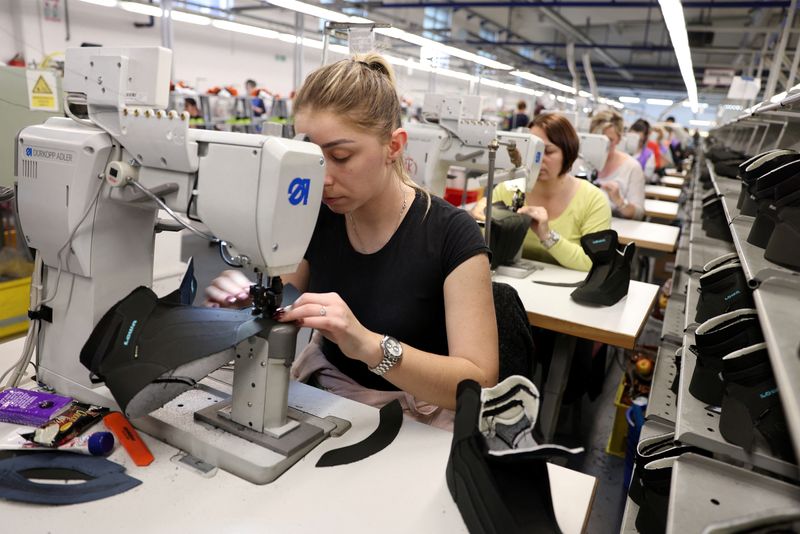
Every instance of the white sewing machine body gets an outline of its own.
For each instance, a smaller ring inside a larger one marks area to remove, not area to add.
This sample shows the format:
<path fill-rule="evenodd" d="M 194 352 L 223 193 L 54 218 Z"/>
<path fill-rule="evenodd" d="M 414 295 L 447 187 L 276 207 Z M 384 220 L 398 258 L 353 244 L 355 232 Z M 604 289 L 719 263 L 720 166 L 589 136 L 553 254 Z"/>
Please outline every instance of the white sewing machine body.
<path fill-rule="evenodd" d="M 489 170 L 489 145 L 495 138 L 503 145 L 513 144 L 520 153 L 522 162 L 519 167 L 526 173 L 527 191 L 532 189 L 538 176 L 544 151 L 544 143 L 537 137 L 528 133 L 498 131 L 496 123 L 481 119 L 481 96 L 450 96 L 426 94 L 422 115 L 432 122 L 425 124 L 407 124 L 408 140 L 405 151 L 405 165 L 410 176 L 415 182 L 438 196 L 442 196 L 445 188 L 447 171 L 451 165 L 460 166 L 472 171 L 485 172 Z M 496 153 L 496 168 L 498 173 L 516 168 L 504 146 Z M 519 178 L 515 173 L 508 178 Z"/>
<path fill-rule="evenodd" d="M 63 90 L 73 98 L 85 98 L 89 119 L 53 118 L 20 131 L 17 141 L 18 208 L 22 232 L 29 247 L 37 250 L 43 262 L 42 283 L 53 319 L 42 321 L 38 336 L 38 379 L 57 391 L 91 403 L 116 406 L 107 388 L 90 383 L 88 370 L 78 361 L 81 348 L 104 313 L 138 286 L 151 286 L 158 203 L 130 183 L 136 182 L 172 209 L 202 223 L 204 231 L 229 244 L 231 255 L 243 266 L 272 278 L 295 271 L 311 239 L 321 201 L 325 167 L 320 147 L 310 143 L 267 136 L 188 129 L 188 116 L 167 110 L 171 52 L 159 47 L 122 49 L 100 48 L 68 49 Z M 322 436 L 305 445 L 292 445 L 292 453 L 276 452 L 194 421 L 193 415 L 204 402 L 192 401 L 192 409 L 174 410 L 167 407 L 134 421 L 137 426 L 211 463 L 261 484 L 272 480 L 325 437 L 335 425 L 323 424 Z M 295 353 L 277 357 L 262 337 L 252 337 L 242 344 L 254 349 L 261 366 L 243 368 L 234 381 L 231 420 L 242 426 L 255 421 L 254 431 L 279 438 L 292 433 L 299 415 L 288 407 L 289 366 Z M 229 350 L 228 362 L 235 358 L 236 348 Z"/>

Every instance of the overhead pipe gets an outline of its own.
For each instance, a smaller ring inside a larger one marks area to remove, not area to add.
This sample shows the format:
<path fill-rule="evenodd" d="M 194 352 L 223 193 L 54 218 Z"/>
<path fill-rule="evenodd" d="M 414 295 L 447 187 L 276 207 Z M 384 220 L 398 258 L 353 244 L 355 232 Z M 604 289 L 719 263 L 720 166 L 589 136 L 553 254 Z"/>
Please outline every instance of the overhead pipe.
<path fill-rule="evenodd" d="M 778 75 L 782 70 L 782 62 L 788 41 L 789 35 L 788 29 L 792 27 L 794 22 L 797 0 L 791 0 L 791 5 L 788 10 L 778 46 L 774 53 L 773 58 L 772 65 L 765 89 L 764 97 L 764 101 L 770 100 L 775 93 L 778 79 Z"/>
<path fill-rule="evenodd" d="M 580 42 L 591 45 L 596 45 L 593 49 L 604 63 L 612 67 L 620 68 L 619 75 L 627 80 L 632 81 L 633 77 L 631 73 L 621 68 L 621 64 L 598 45 L 589 37 L 560 14 L 551 8 L 543 7 L 539 11 L 549 18 L 563 32 Z"/>

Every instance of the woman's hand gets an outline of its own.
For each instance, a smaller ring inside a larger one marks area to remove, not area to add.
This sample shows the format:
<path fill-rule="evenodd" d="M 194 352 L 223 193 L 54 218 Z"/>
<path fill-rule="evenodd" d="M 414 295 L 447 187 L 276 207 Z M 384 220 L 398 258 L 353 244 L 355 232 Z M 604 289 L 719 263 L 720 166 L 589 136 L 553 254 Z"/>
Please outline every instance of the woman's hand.
<path fill-rule="evenodd" d="M 252 283 L 240 270 L 226 270 L 213 280 L 210 286 L 205 289 L 206 299 L 203 305 L 211 307 L 245 307 L 251 305 L 250 290 Z"/>
<path fill-rule="evenodd" d="M 276 315 L 276 319 L 281 322 L 295 322 L 298 326 L 311 328 L 319 330 L 327 339 L 337 344 L 343 353 L 351 358 L 363 361 L 371 367 L 377 366 L 382 358 L 380 347 L 381 336 L 366 329 L 356 318 L 342 298 L 336 293 L 303 293 L 292 305 L 280 310 Z"/>
<path fill-rule="evenodd" d="M 620 206 L 624 201 L 620 192 L 620 187 L 618 182 L 612 180 L 601 184 L 601 189 L 607 192 L 612 203 L 616 206 Z"/>
<path fill-rule="evenodd" d="M 526 205 L 519 209 L 518 213 L 527 215 L 532 218 L 531 225 L 532 231 L 538 236 L 540 240 L 545 240 L 549 235 L 550 231 L 548 221 L 549 223 L 549 216 L 546 208 L 539 206 L 532 206 Z"/>

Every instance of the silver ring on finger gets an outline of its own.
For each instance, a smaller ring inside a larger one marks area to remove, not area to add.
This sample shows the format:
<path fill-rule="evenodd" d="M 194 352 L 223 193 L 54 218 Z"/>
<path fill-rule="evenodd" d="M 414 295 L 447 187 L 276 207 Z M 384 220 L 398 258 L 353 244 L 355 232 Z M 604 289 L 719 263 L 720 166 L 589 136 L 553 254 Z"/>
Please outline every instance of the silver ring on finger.
<path fill-rule="evenodd" d="M 325 306 L 321 306 L 319 312 L 320 316 L 326 316 L 327 312 L 327 311 Z"/>

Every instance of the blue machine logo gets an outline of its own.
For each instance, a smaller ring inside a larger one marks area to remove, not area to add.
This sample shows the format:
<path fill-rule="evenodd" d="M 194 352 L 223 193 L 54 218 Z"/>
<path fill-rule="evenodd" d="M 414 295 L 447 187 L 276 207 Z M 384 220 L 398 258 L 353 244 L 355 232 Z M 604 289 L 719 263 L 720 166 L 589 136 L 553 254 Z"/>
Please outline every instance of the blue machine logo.
<path fill-rule="evenodd" d="M 25 154 L 27 157 L 31 157 L 33 151 L 31 147 L 27 147 L 25 150 Z"/>
<path fill-rule="evenodd" d="M 124 346 L 128 346 L 132 335 L 135 328 L 138 322 L 137 320 L 133 320 L 130 325 L 123 343 Z"/>
<path fill-rule="evenodd" d="M 603 239 L 592 240 L 592 244 L 602 244 L 606 243 L 606 239 L 605 238 Z"/>
<path fill-rule="evenodd" d="M 774 388 L 769 390 L 768 390 L 759 394 L 759 395 L 761 399 L 765 399 L 769 397 L 778 393 L 778 388 Z"/>
<path fill-rule="evenodd" d="M 537 151 L 535 157 L 535 163 L 539 163 L 541 159 L 541 154 L 543 154 L 539 151 Z"/>
<path fill-rule="evenodd" d="M 296 178 L 290 183 L 288 191 L 288 198 L 290 203 L 295 206 L 301 203 L 307 206 L 310 189 L 310 181 L 312 180 L 298 177 Z"/>

